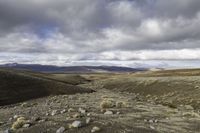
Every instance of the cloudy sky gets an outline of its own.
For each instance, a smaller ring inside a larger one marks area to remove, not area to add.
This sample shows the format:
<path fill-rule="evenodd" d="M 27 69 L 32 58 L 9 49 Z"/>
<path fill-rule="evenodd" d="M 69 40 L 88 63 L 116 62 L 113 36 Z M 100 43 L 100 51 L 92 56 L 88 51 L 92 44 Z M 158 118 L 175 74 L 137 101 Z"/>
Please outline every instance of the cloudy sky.
<path fill-rule="evenodd" d="M 22 63 L 34 63 L 58 65 L 120 65 L 133 67 L 142 65 L 181 66 L 191 66 L 200 67 L 200 63 L 197 62 L 200 58 L 200 0 L 0 0 L 0 64 L 13 62 Z"/>

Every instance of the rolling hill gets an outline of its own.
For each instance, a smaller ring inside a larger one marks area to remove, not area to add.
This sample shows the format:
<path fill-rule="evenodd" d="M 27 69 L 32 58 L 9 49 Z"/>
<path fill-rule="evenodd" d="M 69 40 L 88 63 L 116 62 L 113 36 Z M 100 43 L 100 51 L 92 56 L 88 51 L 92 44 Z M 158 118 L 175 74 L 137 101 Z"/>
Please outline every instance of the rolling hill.
<path fill-rule="evenodd" d="M 0 106 L 3 105 L 15 103 L 35 98 L 37 98 L 50 95 L 63 94 L 87 93 L 94 92 L 90 89 L 84 88 L 73 85 L 69 83 L 62 82 L 58 80 L 48 79 L 38 75 L 34 77 L 33 73 L 30 74 L 29 72 L 6 69 L 0 69 Z"/>

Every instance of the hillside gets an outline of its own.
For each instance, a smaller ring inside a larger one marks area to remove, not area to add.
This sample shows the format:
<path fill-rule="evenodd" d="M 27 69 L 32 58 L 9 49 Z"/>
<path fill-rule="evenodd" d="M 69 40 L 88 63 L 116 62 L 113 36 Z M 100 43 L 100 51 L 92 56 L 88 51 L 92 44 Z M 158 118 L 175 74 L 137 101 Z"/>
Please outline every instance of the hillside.
<path fill-rule="evenodd" d="M 15 103 L 22 101 L 45 96 L 59 94 L 70 94 L 92 92 L 92 90 L 72 85 L 57 81 L 41 77 L 37 76 L 33 76 L 33 73 L 31 74 L 27 72 L 15 71 L 17 70 L 0 69 L 0 83 L 1 81 L 0 88 L 0 105 Z"/>
<path fill-rule="evenodd" d="M 200 69 L 182 69 L 178 70 L 169 70 L 151 71 L 141 72 L 129 74 L 123 74 L 113 75 L 106 78 L 101 79 L 102 75 L 96 75 L 96 79 L 98 76 L 100 80 L 96 80 L 96 82 L 92 84 L 91 83 L 92 88 L 103 88 L 114 91 L 119 92 L 124 92 L 138 94 L 144 97 L 141 99 L 148 101 L 153 101 L 159 104 L 160 103 L 166 105 L 172 106 L 187 105 L 191 105 L 195 108 L 200 109 L 200 100 L 199 96 L 200 92 Z M 92 75 L 90 75 L 90 77 L 85 76 L 90 79 L 92 79 Z"/>

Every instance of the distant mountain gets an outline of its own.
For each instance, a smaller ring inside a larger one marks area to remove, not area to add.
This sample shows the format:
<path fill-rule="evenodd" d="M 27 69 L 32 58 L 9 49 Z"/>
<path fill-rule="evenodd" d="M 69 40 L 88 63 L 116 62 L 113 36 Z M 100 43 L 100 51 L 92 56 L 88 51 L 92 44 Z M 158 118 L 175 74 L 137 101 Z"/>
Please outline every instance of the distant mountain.
<path fill-rule="evenodd" d="M 102 72 L 132 72 L 143 71 L 146 69 L 140 68 L 131 68 L 127 67 L 109 66 L 57 66 L 49 65 L 31 64 L 22 64 L 14 63 L 10 63 L 8 64 L 0 65 L 0 67 L 9 68 L 22 69 L 26 70 L 30 70 L 38 72 L 56 72 L 72 73 L 81 72 L 85 73 Z"/>

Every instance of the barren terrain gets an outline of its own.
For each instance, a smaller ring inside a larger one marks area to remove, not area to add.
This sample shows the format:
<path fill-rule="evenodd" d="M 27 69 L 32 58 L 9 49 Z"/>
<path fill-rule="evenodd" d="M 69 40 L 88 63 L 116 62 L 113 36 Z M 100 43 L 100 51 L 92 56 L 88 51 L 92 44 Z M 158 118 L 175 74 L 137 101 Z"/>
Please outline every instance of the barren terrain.
<path fill-rule="evenodd" d="M 35 133 L 60 133 L 64 132 L 69 133 L 89 133 L 93 132 L 106 133 L 200 133 L 200 79 L 200 70 L 187 70 L 146 72 L 134 73 L 113 73 L 79 74 L 48 74 L 20 71 L 1 70 L 2 73 L 6 73 L 7 76 L 1 76 L 1 84 L 0 91 L 5 92 L 8 90 L 12 93 L 1 93 L 0 103 L 6 103 L 6 105 L 0 107 L 0 132 Z M 38 96 L 22 99 L 23 95 L 28 96 Z M 27 90 L 25 94 L 17 90 Z M 45 90 L 49 90 L 43 95 L 39 95 Z M 16 100 L 21 102 L 13 102 L 13 97 L 14 95 Z M 43 87 L 42 84 L 48 84 L 48 86 Z M 26 78 L 24 80 L 24 74 Z"/>

